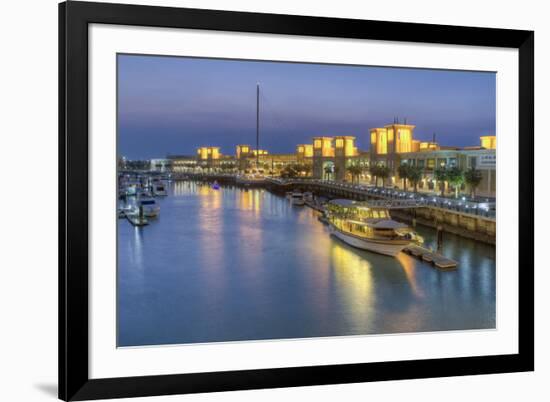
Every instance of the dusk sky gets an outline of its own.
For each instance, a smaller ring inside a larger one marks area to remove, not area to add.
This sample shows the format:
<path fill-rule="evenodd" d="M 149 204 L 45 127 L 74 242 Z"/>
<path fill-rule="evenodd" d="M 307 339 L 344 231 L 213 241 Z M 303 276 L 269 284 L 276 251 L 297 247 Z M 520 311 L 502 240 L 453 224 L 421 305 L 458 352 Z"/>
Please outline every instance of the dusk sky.
<path fill-rule="evenodd" d="M 430 141 L 434 132 L 439 144 L 459 146 L 479 145 L 480 135 L 495 135 L 496 105 L 496 77 L 494 73 L 310 64 L 146 56 L 118 55 L 118 153 L 131 159 L 162 158 L 169 154 L 194 155 L 198 146 L 220 146 L 222 154 L 234 154 L 237 143 L 255 146 L 256 130 L 256 83 L 260 82 L 260 147 L 272 153 L 292 153 L 298 143 L 311 143 L 313 136 L 356 135 L 358 149 L 367 150 L 369 146 L 369 129 L 391 124 L 396 116 L 415 126 L 414 138 Z"/>

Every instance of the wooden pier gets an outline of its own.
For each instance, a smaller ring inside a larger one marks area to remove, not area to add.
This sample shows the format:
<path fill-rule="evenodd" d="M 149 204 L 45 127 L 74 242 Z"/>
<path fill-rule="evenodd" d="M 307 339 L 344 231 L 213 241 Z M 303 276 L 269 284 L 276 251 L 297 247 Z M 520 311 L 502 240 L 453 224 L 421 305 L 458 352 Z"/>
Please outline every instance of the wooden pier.
<path fill-rule="evenodd" d="M 132 225 L 137 226 L 144 226 L 149 224 L 148 220 L 143 216 L 141 216 L 137 213 L 133 212 L 128 212 L 123 210 L 119 210 L 118 213 L 118 217 L 121 218 L 126 218 Z"/>
<path fill-rule="evenodd" d="M 410 255 L 432 264 L 436 267 L 442 269 L 452 269 L 458 267 L 458 262 L 426 248 L 416 245 L 409 245 L 403 249 L 404 252 Z"/>

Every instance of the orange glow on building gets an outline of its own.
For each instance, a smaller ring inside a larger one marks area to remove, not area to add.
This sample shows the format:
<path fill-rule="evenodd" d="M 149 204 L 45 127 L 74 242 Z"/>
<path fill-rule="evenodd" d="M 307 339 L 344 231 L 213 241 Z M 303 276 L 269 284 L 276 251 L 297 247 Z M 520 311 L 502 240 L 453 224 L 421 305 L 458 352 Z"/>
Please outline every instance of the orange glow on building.
<path fill-rule="evenodd" d="M 248 145 L 237 145 L 236 148 L 236 158 L 240 160 L 241 156 L 247 156 L 250 151 L 250 146 Z"/>
<path fill-rule="evenodd" d="M 496 149 L 496 136 L 481 136 L 480 139 L 481 147 L 487 149 Z"/>
<path fill-rule="evenodd" d="M 314 147 L 317 151 L 317 155 L 319 156 L 328 157 L 333 157 L 334 155 L 334 149 L 332 145 L 333 141 L 333 137 L 316 137 L 313 139 Z"/>
<path fill-rule="evenodd" d="M 397 130 L 396 145 L 396 152 L 399 153 L 412 152 L 412 133 L 410 128 L 402 127 Z"/>
<path fill-rule="evenodd" d="M 312 157 L 313 155 L 313 145 L 311 144 L 299 144 L 296 149 L 296 152 L 299 156 L 304 157 Z"/>
<path fill-rule="evenodd" d="M 208 158 L 208 148 L 206 147 L 201 147 L 200 149 L 199 147 L 199 151 L 200 159 L 203 160 L 207 160 Z"/>
<path fill-rule="evenodd" d="M 350 157 L 356 155 L 356 149 L 354 141 L 355 141 L 355 137 L 351 136 L 339 136 L 335 138 L 335 144 L 337 151 L 337 155 L 342 156 Z"/>
<path fill-rule="evenodd" d="M 419 147 L 419 149 L 420 151 L 437 150 L 439 149 L 439 145 L 437 143 L 431 142 L 420 142 Z"/>
<path fill-rule="evenodd" d="M 197 153 L 200 160 L 216 159 L 220 159 L 221 154 L 219 151 L 220 147 L 201 147 L 197 149 Z"/>

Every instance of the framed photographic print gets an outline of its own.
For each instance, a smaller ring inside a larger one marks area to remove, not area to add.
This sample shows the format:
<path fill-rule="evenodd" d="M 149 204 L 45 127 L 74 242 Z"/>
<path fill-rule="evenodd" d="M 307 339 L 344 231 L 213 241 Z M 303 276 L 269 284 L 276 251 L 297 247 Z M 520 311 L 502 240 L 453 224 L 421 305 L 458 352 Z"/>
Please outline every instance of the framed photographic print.
<path fill-rule="evenodd" d="M 59 5 L 60 248 L 59 257 L 59 398 L 79 400 L 525 371 L 534 370 L 533 243 L 534 32 L 525 31 L 67 1 Z"/>

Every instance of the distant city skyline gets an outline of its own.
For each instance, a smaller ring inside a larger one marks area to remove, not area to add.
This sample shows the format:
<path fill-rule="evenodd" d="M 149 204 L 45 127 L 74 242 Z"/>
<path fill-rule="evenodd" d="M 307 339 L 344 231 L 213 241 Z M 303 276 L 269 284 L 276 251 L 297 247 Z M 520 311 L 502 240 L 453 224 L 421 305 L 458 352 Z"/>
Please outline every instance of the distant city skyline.
<path fill-rule="evenodd" d="M 479 136 L 496 134 L 496 74 L 489 72 L 478 72 L 274 62 L 195 58 L 162 56 L 118 55 L 118 154 L 131 159 L 161 158 L 172 153 L 194 155 L 198 146 L 219 146 L 223 154 L 234 154 L 236 144 L 256 145 L 256 84 L 260 82 L 260 147 L 272 153 L 293 153 L 298 143 L 311 143 L 313 136 L 354 135 L 359 150 L 369 149 L 369 129 L 393 123 L 395 118 L 416 126 L 415 139 L 430 141 L 434 133 L 440 145 L 461 146 L 479 145 Z"/>

